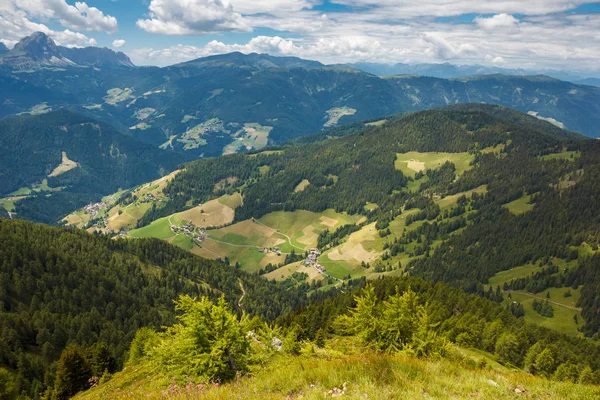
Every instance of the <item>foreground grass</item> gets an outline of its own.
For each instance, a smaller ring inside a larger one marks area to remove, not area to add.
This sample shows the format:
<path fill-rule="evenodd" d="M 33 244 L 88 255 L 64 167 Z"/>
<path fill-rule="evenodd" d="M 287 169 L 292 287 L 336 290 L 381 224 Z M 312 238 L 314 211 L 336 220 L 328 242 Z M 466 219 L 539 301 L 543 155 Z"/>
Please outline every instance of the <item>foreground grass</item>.
<path fill-rule="evenodd" d="M 556 382 L 495 366 L 493 362 L 486 359 L 486 355 L 465 358 L 460 361 L 441 360 L 431 361 L 421 360 L 404 355 L 385 355 L 357 349 L 347 355 L 330 351 L 319 350 L 315 353 L 298 356 L 278 356 L 261 369 L 248 376 L 231 383 L 220 385 L 209 384 L 197 387 L 195 382 L 181 383 L 176 387 L 174 377 L 153 374 L 148 366 L 129 367 L 125 371 L 114 376 L 112 380 L 78 396 L 81 399 L 157 399 L 161 398 L 188 399 L 318 399 L 337 397 L 352 399 L 466 399 L 470 398 L 489 399 L 537 398 L 542 399 L 600 399 L 600 387 Z M 476 367 L 482 360 L 486 360 L 485 367 Z M 525 389 L 524 393 L 516 394 L 515 388 Z M 336 389 L 344 395 L 334 397 Z"/>

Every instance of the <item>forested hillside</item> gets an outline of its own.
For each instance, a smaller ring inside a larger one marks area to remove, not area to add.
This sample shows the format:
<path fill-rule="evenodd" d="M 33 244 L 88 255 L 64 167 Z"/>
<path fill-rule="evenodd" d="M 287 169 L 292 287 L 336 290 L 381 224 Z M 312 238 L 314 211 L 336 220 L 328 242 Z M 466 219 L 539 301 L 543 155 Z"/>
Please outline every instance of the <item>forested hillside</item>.
<path fill-rule="evenodd" d="M 89 115 L 153 146 L 181 153 L 189 160 L 263 148 L 344 124 L 377 118 L 386 115 L 409 112 L 452 104 L 472 102 L 496 104 L 514 108 L 591 137 L 599 137 L 597 116 L 600 112 L 600 89 L 561 81 L 542 76 L 522 76 L 490 75 L 451 79 L 443 79 L 410 75 L 383 78 L 342 66 L 327 66 L 313 61 L 254 54 L 233 53 L 204 58 L 164 68 L 147 67 L 141 68 L 37 68 L 22 74 L 13 74 L 11 69 L 0 69 L 0 80 L 6 83 L 0 115 L 5 116 L 21 113 L 34 113 L 65 108 Z"/>
<path fill-rule="evenodd" d="M 328 208 L 355 213 L 361 212 L 366 202 L 381 204 L 387 201 L 392 192 L 406 187 L 409 179 L 394 166 L 396 154 L 410 151 L 429 152 L 466 152 L 491 147 L 511 141 L 511 148 L 517 151 L 527 151 L 535 155 L 562 149 L 565 140 L 579 140 L 581 136 L 555 127 L 547 123 L 511 110 L 495 106 L 461 105 L 410 114 L 396 121 L 364 129 L 342 139 L 287 147 L 283 150 L 269 151 L 252 156 L 236 155 L 189 163 L 184 173 L 178 175 L 164 191 L 171 198 L 163 210 L 157 209 L 141 223 L 181 210 L 188 201 L 201 202 L 213 195 L 213 187 L 218 181 L 230 177 L 237 177 L 237 188 L 249 181 L 253 183 L 244 190 L 245 202 L 235 215 L 238 220 L 261 216 L 271 211 L 302 209 L 321 211 Z M 302 192 L 293 192 L 295 188 L 305 178 L 312 184 Z M 268 165 L 268 173 L 262 175 L 258 169 Z"/>
<path fill-rule="evenodd" d="M 7 381 L 17 384 L 17 392 L 35 397 L 49 386 L 53 386 L 58 357 L 67 345 L 76 344 L 87 349 L 91 356 L 101 349 L 104 366 L 111 372 L 122 366 L 126 357 L 125 353 L 136 330 L 144 326 L 157 328 L 174 323 L 173 301 L 181 294 L 193 296 L 207 296 L 215 301 L 222 295 L 238 314 L 244 312 L 270 320 L 288 312 L 305 303 L 305 296 L 293 289 L 286 290 L 257 276 L 246 274 L 227 264 L 201 259 L 159 240 L 113 240 L 106 237 L 90 235 L 80 230 L 55 228 L 23 221 L 0 220 L 0 358 L 0 373 L 3 384 Z"/>
<path fill-rule="evenodd" d="M 206 201 L 224 202 L 224 196 L 239 193 L 244 200 L 235 205 L 231 219 L 221 222 L 226 228 L 207 226 L 206 243 L 190 241 L 183 247 L 205 257 L 229 257 L 247 271 L 256 272 L 289 285 L 337 286 L 337 282 L 364 276 L 371 278 L 406 273 L 445 282 L 509 306 L 516 295 L 512 313 L 574 335 L 581 332 L 593 337 L 598 331 L 599 319 L 595 311 L 597 247 L 600 240 L 595 202 L 600 190 L 596 183 L 600 150 L 597 143 L 522 113 L 496 106 L 478 105 L 458 105 L 396 117 L 363 129 L 353 125 L 297 143 L 247 155 L 239 154 L 189 163 L 163 190 L 164 200 L 153 204 L 137 222 L 135 234 L 175 239 L 167 224 L 172 216 L 194 215 Z M 322 252 L 317 261 L 323 266 L 322 274 L 296 264 L 315 246 Z M 566 300 L 551 299 L 544 312 L 531 303 L 553 290 Z M 333 225 L 292 225 L 307 217 L 333 221 Z M 276 244 L 285 249 L 279 258 L 265 256 L 263 250 Z M 556 316 L 549 309 L 553 307 L 560 311 Z"/>
<path fill-rule="evenodd" d="M 88 117 L 65 111 L 59 111 L 37 116 L 22 116 L 0 120 L 0 196 L 6 198 L 2 202 L 4 208 L 20 217 L 48 223 L 53 223 L 71 211 L 104 195 L 161 177 L 172 171 L 182 159 L 176 154 L 160 150 L 121 134 L 113 128 Z"/>

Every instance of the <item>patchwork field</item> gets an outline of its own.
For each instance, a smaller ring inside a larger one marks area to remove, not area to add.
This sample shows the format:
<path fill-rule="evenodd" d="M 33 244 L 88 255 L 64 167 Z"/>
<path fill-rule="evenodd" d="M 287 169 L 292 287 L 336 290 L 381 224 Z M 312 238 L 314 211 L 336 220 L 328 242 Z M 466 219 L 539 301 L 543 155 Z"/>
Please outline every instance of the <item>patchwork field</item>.
<path fill-rule="evenodd" d="M 271 280 L 282 281 L 290 277 L 295 273 L 304 273 L 308 275 L 306 281 L 310 282 L 315 280 L 319 281 L 327 278 L 321 273 L 313 266 L 305 266 L 303 262 L 298 262 L 290 264 L 264 275 L 265 278 Z"/>
<path fill-rule="evenodd" d="M 223 154 L 232 154 L 244 150 L 250 150 L 261 149 L 267 146 L 269 134 L 274 127 L 268 126 L 263 126 L 257 123 L 245 123 L 243 128 L 234 134 L 234 141 L 223 149 Z"/>
<path fill-rule="evenodd" d="M 226 134 L 231 132 L 225 128 L 222 121 L 218 118 L 213 118 L 190 128 L 180 136 L 182 137 L 176 140 L 184 145 L 184 150 L 188 150 L 195 149 L 208 143 L 202 136 L 206 133 L 211 132 L 222 132 Z"/>
<path fill-rule="evenodd" d="M 362 216 L 351 216 L 330 210 L 319 213 L 299 210 L 292 212 L 274 212 L 254 221 L 250 220 L 243 221 L 223 228 L 208 231 L 210 237 L 202 243 L 201 249 L 194 249 L 193 253 L 211 258 L 223 258 L 227 256 L 232 263 L 239 262 L 243 269 L 250 272 L 254 272 L 270 263 L 275 265 L 283 262 L 285 255 L 293 251 L 298 254 L 316 246 L 319 234 L 326 229 L 334 230 L 339 226 L 358 223 Z M 266 254 L 258 250 L 266 249 L 274 249 L 276 246 L 280 252 L 280 256 L 273 250 Z"/>
<path fill-rule="evenodd" d="M 103 198 L 102 201 L 105 205 L 102 209 L 98 216 L 104 217 L 106 224 L 105 229 L 112 229 L 117 232 L 123 229 L 129 229 L 135 227 L 137 222 L 152 206 L 156 202 L 161 200 L 164 196 L 162 192 L 164 188 L 181 170 L 176 170 L 168 175 L 149 183 L 137 187 L 131 190 L 133 201 L 128 204 L 118 204 L 119 199 L 128 191 L 123 190 Z M 82 228 L 90 221 L 90 215 L 86 213 L 83 209 L 73 212 L 62 220 L 69 226 L 74 226 Z M 91 227 L 91 231 L 96 230 Z"/>
<path fill-rule="evenodd" d="M 241 197 L 237 192 L 236 194 L 223 196 L 222 198 L 216 199 L 188 210 L 159 219 L 144 227 L 132 230 L 128 233 L 132 237 L 153 237 L 161 239 L 168 239 L 177 235 L 169 229 L 171 225 L 180 226 L 191 221 L 196 227 L 205 228 L 230 224 L 233 220 L 235 213 L 234 209 L 241 204 Z"/>
<path fill-rule="evenodd" d="M 395 165 L 396 169 L 400 170 L 405 175 L 414 178 L 417 172 L 424 172 L 429 169 L 435 170 L 440 167 L 447 161 L 452 162 L 456 167 L 456 173 L 458 177 L 472 166 L 470 164 L 474 159 L 474 155 L 467 153 L 451 153 L 429 152 L 408 152 L 397 154 Z"/>
<path fill-rule="evenodd" d="M 114 88 L 107 91 L 107 95 L 104 98 L 106 104 L 114 105 L 118 103 L 123 102 L 133 97 L 133 89 L 129 88 L 122 89 L 120 88 Z"/>

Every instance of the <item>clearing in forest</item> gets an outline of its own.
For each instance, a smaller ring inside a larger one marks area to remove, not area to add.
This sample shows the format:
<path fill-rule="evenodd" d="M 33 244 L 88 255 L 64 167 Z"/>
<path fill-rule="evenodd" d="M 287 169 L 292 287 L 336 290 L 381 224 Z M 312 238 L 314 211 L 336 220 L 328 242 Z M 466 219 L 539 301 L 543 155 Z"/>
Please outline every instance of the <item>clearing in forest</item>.
<path fill-rule="evenodd" d="M 60 175 L 73 169 L 78 167 L 79 165 L 77 162 L 70 160 L 67 156 L 66 152 L 62 151 L 62 160 L 61 164 L 54 169 L 48 176 L 51 177 L 55 177 Z"/>
<path fill-rule="evenodd" d="M 448 161 L 454 164 L 456 168 L 456 175 L 459 176 L 467 170 L 471 168 L 471 163 L 475 157 L 474 155 L 467 153 L 418 152 L 409 152 L 405 153 L 398 153 L 395 164 L 395 168 L 400 171 L 406 176 L 414 178 L 417 172 L 424 172 L 429 169 L 434 170 L 440 167 Z"/>
<path fill-rule="evenodd" d="M 326 111 L 327 116 L 328 120 L 324 123 L 324 127 L 332 127 L 338 124 L 339 121 L 342 117 L 354 115 L 357 111 L 356 109 L 345 106 L 343 107 L 338 107 L 332 108 Z"/>
<path fill-rule="evenodd" d="M 512 214 L 517 215 L 523 214 L 530 211 L 534 209 L 535 204 L 531 203 L 532 195 L 526 195 L 513 201 L 503 205 L 503 207 L 508 209 Z"/>

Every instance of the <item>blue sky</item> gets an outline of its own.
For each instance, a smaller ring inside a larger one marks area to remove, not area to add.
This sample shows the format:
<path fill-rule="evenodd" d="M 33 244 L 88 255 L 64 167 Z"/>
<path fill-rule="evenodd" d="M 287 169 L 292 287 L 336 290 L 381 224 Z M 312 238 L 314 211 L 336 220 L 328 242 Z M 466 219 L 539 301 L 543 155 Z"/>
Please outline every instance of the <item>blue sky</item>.
<path fill-rule="evenodd" d="M 57 43 L 68 46 L 95 45 L 125 51 L 137 64 L 166 65 L 208 55 L 233 51 L 269 53 L 275 55 L 292 55 L 330 63 L 363 61 L 393 63 L 448 62 L 458 64 L 477 64 L 507 68 L 577 70 L 593 75 L 599 74 L 598 59 L 600 52 L 600 3 L 575 0 L 530 0 L 526 1 L 502 0 L 422 0 L 417 2 L 405 0 L 87 0 L 0 0 L 0 40 L 10 47 L 22 37 L 39 29 L 50 35 Z"/>

